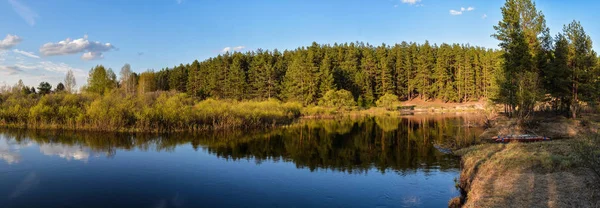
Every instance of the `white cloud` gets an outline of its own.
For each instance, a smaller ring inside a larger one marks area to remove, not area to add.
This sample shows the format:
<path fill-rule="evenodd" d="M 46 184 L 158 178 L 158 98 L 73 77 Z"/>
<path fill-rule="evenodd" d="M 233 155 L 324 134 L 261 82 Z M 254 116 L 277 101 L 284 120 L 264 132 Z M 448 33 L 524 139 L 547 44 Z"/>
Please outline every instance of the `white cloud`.
<path fill-rule="evenodd" d="M 36 13 L 27 6 L 21 3 L 16 0 L 8 0 L 8 1 L 12 6 L 13 10 L 23 18 L 28 24 L 32 26 L 35 25 L 35 20 L 38 16 Z"/>
<path fill-rule="evenodd" d="M 88 52 L 84 53 L 81 57 L 82 60 L 94 60 L 103 59 L 103 54 L 100 52 Z"/>
<path fill-rule="evenodd" d="M 482 19 L 486 19 L 488 17 L 487 14 L 484 14 L 482 17 Z"/>
<path fill-rule="evenodd" d="M 461 15 L 465 12 L 469 12 L 475 10 L 475 8 L 473 7 L 469 7 L 467 8 L 461 7 L 460 10 L 455 10 L 453 9 L 449 11 L 450 15 Z"/>
<path fill-rule="evenodd" d="M 462 15 L 463 12 L 462 11 L 450 10 L 450 14 L 453 15 Z"/>
<path fill-rule="evenodd" d="M 413 5 L 419 2 L 421 2 L 421 0 L 401 0 L 402 3 L 410 4 Z"/>
<path fill-rule="evenodd" d="M 0 65 L 0 74 L 2 74 L 8 76 L 15 75 L 21 72 L 24 72 L 17 66 L 4 66 Z"/>
<path fill-rule="evenodd" d="M 39 59 L 40 57 L 36 55 L 32 52 L 22 51 L 23 50 L 14 49 L 13 52 L 23 55 L 28 57 L 33 58 Z"/>
<path fill-rule="evenodd" d="M 39 52 L 45 56 L 64 55 L 82 53 L 81 59 L 86 60 L 100 59 L 103 58 L 103 52 L 106 52 L 117 49 L 110 43 L 103 43 L 96 41 L 89 41 L 87 34 L 82 38 L 72 40 L 69 38 L 66 39 L 57 43 L 47 43 L 40 47 Z"/>
<path fill-rule="evenodd" d="M 20 43 L 22 40 L 21 38 L 15 35 L 8 34 L 3 40 L 0 40 L 0 50 L 10 49 Z"/>
<path fill-rule="evenodd" d="M 240 51 L 246 48 L 244 47 L 246 46 L 238 46 L 234 47 L 226 47 L 221 50 L 222 54 L 223 53 L 234 51 Z"/>

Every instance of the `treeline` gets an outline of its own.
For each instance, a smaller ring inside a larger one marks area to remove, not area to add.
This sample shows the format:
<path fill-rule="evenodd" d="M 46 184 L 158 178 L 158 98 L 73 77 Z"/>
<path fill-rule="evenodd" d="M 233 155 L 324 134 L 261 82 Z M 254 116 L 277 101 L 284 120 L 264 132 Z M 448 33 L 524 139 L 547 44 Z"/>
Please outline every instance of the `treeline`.
<path fill-rule="evenodd" d="M 404 100 L 419 98 L 426 100 L 438 99 L 447 102 L 466 102 L 491 97 L 498 87 L 495 80 L 501 66 L 501 53 L 497 51 L 468 45 L 448 44 L 432 45 L 427 42 L 423 44 L 403 42 L 399 44 L 374 46 L 358 42 L 331 45 L 314 43 L 308 47 L 302 47 L 295 50 L 281 52 L 277 50 L 269 51 L 260 50 L 243 53 L 237 52 L 224 54 L 200 62 L 196 60 L 191 64 L 142 73 L 137 77 L 140 91 L 145 92 L 175 90 L 202 98 L 211 98 L 245 100 L 263 100 L 271 98 L 299 102 L 305 105 L 318 104 L 319 100 L 330 90 L 342 90 L 349 91 L 360 106 L 366 107 L 373 106 L 378 99 L 386 94 L 393 94 Z"/>

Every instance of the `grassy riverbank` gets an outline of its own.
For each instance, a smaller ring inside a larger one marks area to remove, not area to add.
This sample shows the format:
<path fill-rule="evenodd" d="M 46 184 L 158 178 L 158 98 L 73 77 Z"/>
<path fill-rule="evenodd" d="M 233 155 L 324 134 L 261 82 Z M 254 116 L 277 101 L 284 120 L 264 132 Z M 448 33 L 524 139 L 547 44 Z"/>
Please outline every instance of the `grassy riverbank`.
<path fill-rule="evenodd" d="M 71 94 L 63 92 L 44 95 L 19 93 L 5 94 L 0 94 L 0 126 L 18 128 L 109 131 L 126 132 L 161 132 L 194 131 L 230 129 L 257 129 L 290 124 L 299 118 L 326 118 L 372 116 L 398 116 L 413 112 L 412 108 L 400 108 L 379 107 L 363 108 L 351 104 L 335 107 L 317 106 L 307 106 L 294 102 L 284 102 L 273 99 L 262 101 L 255 101 L 249 100 L 243 101 L 210 99 L 200 100 L 184 93 L 170 92 L 160 92 L 129 94 L 119 90 L 114 90 L 103 95 L 92 93 Z M 392 103 L 397 107 L 401 104 L 396 100 Z"/>
<path fill-rule="evenodd" d="M 557 139 L 547 142 L 498 144 L 494 143 L 482 144 L 461 149 L 454 153 L 462 157 L 462 171 L 458 185 L 464 190 L 464 207 L 595 207 L 600 206 L 599 175 L 593 170 L 598 170 L 598 159 L 594 155 L 598 156 L 598 146 L 600 140 L 597 134 L 598 125 L 593 118 L 586 118 L 578 120 L 572 120 L 559 117 L 546 117 L 535 120 L 527 127 L 516 127 L 515 121 L 504 118 L 498 118 L 494 127 L 487 130 L 482 136 L 487 138 L 491 135 L 513 132 L 518 133 L 529 131 L 552 137 Z M 461 198 L 455 198 L 450 203 L 451 208 L 461 203 Z"/>
<path fill-rule="evenodd" d="M 93 94 L 72 94 L 60 93 L 41 96 L 28 95 L 0 97 L 0 125 L 10 127 L 40 129 L 57 129 L 140 132 L 193 131 L 208 129 L 236 129 L 257 128 L 291 123 L 300 116 L 302 105 L 295 103 L 284 103 L 276 100 L 260 101 L 238 101 L 210 99 L 199 101 L 182 93 L 166 92 L 148 93 L 133 96 L 118 92 L 114 92 L 102 96 Z"/>

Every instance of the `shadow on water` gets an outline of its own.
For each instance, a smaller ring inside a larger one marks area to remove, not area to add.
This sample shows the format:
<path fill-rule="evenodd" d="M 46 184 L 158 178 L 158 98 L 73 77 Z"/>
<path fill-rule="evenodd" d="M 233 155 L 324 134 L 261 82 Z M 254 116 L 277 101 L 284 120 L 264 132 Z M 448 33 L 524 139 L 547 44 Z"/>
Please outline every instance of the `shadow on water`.
<path fill-rule="evenodd" d="M 293 162 L 297 168 L 306 168 L 312 171 L 323 169 L 351 173 L 364 173 L 373 168 L 383 173 L 390 171 L 401 173 L 412 172 L 418 169 L 426 171 L 430 169 L 443 170 L 459 168 L 459 160 L 436 149 L 433 145 L 441 145 L 455 147 L 476 142 L 483 129 L 472 127 L 471 122 L 477 121 L 477 117 L 435 116 L 383 117 L 369 117 L 354 119 L 316 120 L 304 120 L 290 126 L 265 131 L 249 132 L 236 131 L 189 134 L 136 134 L 56 131 L 13 130 L 5 129 L 0 130 L 7 142 L 23 145 L 33 142 L 49 153 L 56 152 L 66 158 L 85 159 L 91 154 L 115 158 L 118 151 L 137 150 L 163 152 L 173 152 L 177 146 L 190 145 L 196 150 L 201 150 L 228 160 L 246 160 L 251 159 L 259 163 L 266 160 Z M 2 150 L 6 158 L 19 158 L 7 150 Z"/>

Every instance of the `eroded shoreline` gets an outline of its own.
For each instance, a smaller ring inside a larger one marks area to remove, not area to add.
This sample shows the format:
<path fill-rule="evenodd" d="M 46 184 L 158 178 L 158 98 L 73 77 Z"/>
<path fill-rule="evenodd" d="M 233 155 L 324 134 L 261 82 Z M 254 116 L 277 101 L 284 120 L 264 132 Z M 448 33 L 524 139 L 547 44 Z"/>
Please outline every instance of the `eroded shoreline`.
<path fill-rule="evenodd" d="M 485 143 L 457 150 L 453 153 L 461 157 L 461 173 L 458 185 L 461 190 L 462 196 L 452 199 L 449 203 L 449 207 L 505 207 L 509 206 L 524 207 L 597 207 L 600 203 L 600 197 L 598 192 L 597 177 L 580 158 L 579 145 L 582 138 L 586 133 L 597 129 L 598 125 L 586 119 L 572 120 L 559 117 L 541 118 L 532 127 L 524 128 L 515 127 L 514 121 L 503 117 L 499 117 L 494 120 L 495 125 L 487 130 L 481 137 L 488 138 L 494 135 L 512 132 L 533 131 L 556 139 L 547 142 L 499 144 L 495 143 Z"/>

